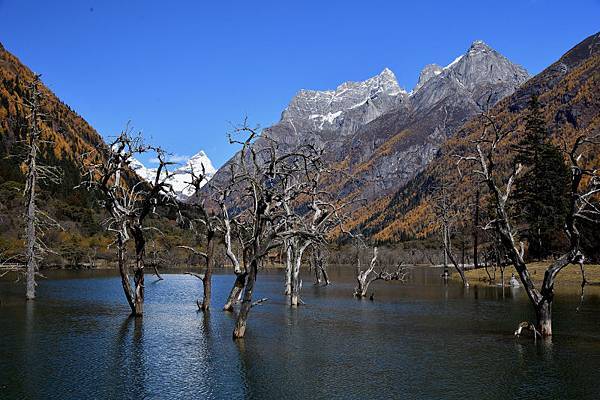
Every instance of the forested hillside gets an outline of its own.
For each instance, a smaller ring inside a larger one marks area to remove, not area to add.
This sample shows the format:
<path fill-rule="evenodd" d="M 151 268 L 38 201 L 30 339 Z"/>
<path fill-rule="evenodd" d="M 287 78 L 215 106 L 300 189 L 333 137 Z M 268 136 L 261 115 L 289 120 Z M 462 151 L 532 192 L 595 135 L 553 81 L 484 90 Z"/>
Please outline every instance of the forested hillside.
<path fill-rule="evenodd" d="M 92 192 L 75 187 L 81 182 L 80 160 L 81 155 L 107 146 L 102 138 L 87 122 L 46 87 L 41 85 L 42 94 L 41 107 L 42 114 L 41 123 L 40 163 L 58 167 L 62 176 L 60 183 L 43 182 L 38 194 L 42 211 L 60 223 L 61 229 L 48 229 L 44 241 L 52 252 L 42 261 L 46 265 L 90 265 L 114 259 L 114 251 L 107 248 L 114 239 L 105 233 L 102 224 L 105 214 Z M 23 215 L 23 190 L 25 186 L 24 165 L 25 156 L 23 143 L 28 127 L 27 110 L 24 104 L 28 95 L 28 88 L 36 75 L 0 44 L 0 253 L 4 259 L 22 255 L 24 230 Z M 183 239 L 173 221 L 156 219 L 165 235 L 157 239 L 159 249 L 164 250 L 167 243 L 179 244 Z M 130 179 L 138 179 L 132 174 Z"/>
<path fill-rule="evenodd" d="M 550 141 L 561 148 L 583 133 L 594 134 L 600 131 L 600 97 L 600 34 L 595 34 L 574 47 L 556 62 L 526 83 L 513 94 L 501 101 L 489 111 L 489 115 L 496 120 L 503 130 L 513 132 L 505 150 L 504 166 L 509 169 L 516 154 L 510 147 L 524 138 L 525 128 L 530 111 L 528 105 L 533 95 L 538 96 L 542 121 Z M 457 202 L 468 206 L 463 211 L 463 233 L 470 237 L 476 194 L 478 186 L 470 175 L 460 176 L 456 164 L 456 155 L 463 155 L 473 150 L 472 141 L 482 134 L 482 120 L 477 116 L 460 128 L 458 136 L 447 141 L 427 168 L 392 196 L 361 211 L 357 218 L 357 229 L 365 231 L 379 242 L 393 242 L 414 238 L 423 238 L 436 235 L 439 229 L 439 220 L 435 214 L 433 192 L 442 185 L 450 185 L 450 194 Z M 586 152 L 590 165 L 597 165 L 600 160 L 600 151 L 596 148 Z M 588 243 L 598 243 L 596 230 L 590 230 L 590 234 L 597 237 Z M 596 247 L 594 253 L 599 254 Z"/>

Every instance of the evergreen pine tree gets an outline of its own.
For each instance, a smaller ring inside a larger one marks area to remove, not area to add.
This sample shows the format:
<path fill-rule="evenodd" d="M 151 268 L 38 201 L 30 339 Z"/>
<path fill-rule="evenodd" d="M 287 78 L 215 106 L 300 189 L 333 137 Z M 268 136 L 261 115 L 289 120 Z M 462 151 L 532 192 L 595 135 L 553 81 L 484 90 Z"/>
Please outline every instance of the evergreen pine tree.
<path fill-rule="evenodd" d="M 560 149 L 550 142 L 539 102 L 537 96 L 532 96 L 529 106 L 529 112 L 526 120 L 525 135 L 519 143 L 517 161 L 523 164 L 526 169 L 517 182 L 516 203 L 526 224 L 524 235 L 527 239 L 529 257 L 539 259 L 546 258 L 559 248 L 564 237 L 563 230 L 563 223 L 567 212 L 569 191 L 570 173 Z"/>

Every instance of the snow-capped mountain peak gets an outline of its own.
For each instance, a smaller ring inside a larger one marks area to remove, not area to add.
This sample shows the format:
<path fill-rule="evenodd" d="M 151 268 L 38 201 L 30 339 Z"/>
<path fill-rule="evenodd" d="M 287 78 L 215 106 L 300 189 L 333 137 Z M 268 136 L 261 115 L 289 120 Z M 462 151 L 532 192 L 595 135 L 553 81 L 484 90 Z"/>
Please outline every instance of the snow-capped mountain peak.
<path fill-rule="evenodd" d="M 172 187 L 179 201 L 187 201 L 194 193 L 194 189 L 191 184 L 192 180 L 192 172 L 197 175 L 204 173 L 206 178 L 201 185 L 206 184 L 215 174 L 216 170 L 211 161 L 204 151 L 200 151 L 181 164 L 183 164 L 174 170 L 169 172 L 169 176 L 166 180 Z M 129 165 L 136 173 L 139 177 L 147 181 L 152 181 L 156 175 L 156 168 L 146 168 L 138 159 L 133 159 Z"/>

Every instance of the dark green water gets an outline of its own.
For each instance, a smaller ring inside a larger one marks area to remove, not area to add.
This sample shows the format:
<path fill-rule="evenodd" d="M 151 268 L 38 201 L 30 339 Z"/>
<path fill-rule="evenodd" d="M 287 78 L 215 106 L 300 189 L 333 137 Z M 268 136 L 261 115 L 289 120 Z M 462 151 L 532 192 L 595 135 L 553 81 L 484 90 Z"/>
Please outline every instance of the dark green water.
<path fill-rule="evenodd" d="M 600 399 L 600 296 L 592 290 L 580 312 L 575 312 L 578 302 L 577 291 L 559 290 L 556 299 L 553 341 L 533 343 L 531 339 L 516 339 L 511 335 L 519 321 L 533 318 L 523 290 L 502 290 L 494 287 L 476 286 L 466 289 L 457 284 L 442 285 L 435 270 L 416 270 L 411 283 L 374 285 L 375 301 L 358 301 L 351 296 L 354 284 L 351 269 L 332 271 L 334 286 L 317 288 L 305 283 L 302 295 L 307 305 L 296 310 L 289 309 L 281 293 L 283 279 L 279 272 L 260 272 L 256 298 L 269 297 L 270 301 L 252 309 L 246 340 L 237 344 L 230 339 L 235 316 L 220 311 L 233 279 L 228 273 L 214 276 L 214 309 L 208 316 L 196 312 L 195 300 L 200 294 L 200 280 L 187 275 L 167 274 L 164 281 L 153 283 L 154 277 L 148 275 L 146 289 L 147 300 L 144 321 L 129 319 L 118 277 L 106 272 L 55 273 L 40 283 L 36 303 L 22 301 L 23 286 L 0 281 L 0 399 L 239 399 L 374 399 L 383 398 L 416 399 Z"/>

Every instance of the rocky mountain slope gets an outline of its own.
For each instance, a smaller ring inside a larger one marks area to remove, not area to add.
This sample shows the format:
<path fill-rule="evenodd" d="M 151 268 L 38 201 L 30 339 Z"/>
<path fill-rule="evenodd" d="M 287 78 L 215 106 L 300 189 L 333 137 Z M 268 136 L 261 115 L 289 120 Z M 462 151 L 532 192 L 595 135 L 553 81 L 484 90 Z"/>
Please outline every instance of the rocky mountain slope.
<path fill-rule="evenodd" d="M 574 47 L 556 62 L 528 81 L 513 93 L 491 108 L 490 112 L 503 127 L 514 132 L 512 140 L 516 141 L 523 131 L 528 102 L 533 94 L 538 94 L 549 135 L 559 144 L 564 140 L 569 141 L 584 132 L 593 134 L 600 132 L 600 34 L 595 34 Z M 439 184 L 441 178 L 450 179 L 459 183 L 452 195 L 462 197 L 463 204 L 473 203 L 475 184 L 468 179 L 460 180 L 455 165 L 454 154 L 460 154 L 480 132 L 480 124 L 477 117 L 458 128 L 461 134 L 447 141 L 423 171 L 392 195 L 372 204 L 370 209 L 362 209 L 354 227 L 371 235 L 377 240 L 394 242 L 406 238 L 427 237 L 437 225 L 431 209 L 430 189 Z M 600 149 L 596 148 L 588 153 L 590 165 L 600 166 Z"/>
<path fill-rule="evenodd" d="M 264 130 L 263 134 L 284 145 L 310 143 L 326 148 L 327 159 L 351 178 L 332 181 L 329 189 L 343 196 L 354 194 L 371 200 L 380 198 L 400 187 L 422 170 L 434 156 L 441 144 L 455 133 L 456 129 L 468 119 L 512 92 L 529 77 L 526 71 L 480 41 L 475 41 L 466 52 L 446 67 L 427 65 L 421 73 L 419 83 L 410 93 L 400 88 L 393 73 L 387 67 L 379 75 L 362 82 L 347 82 L 330 91 L 301 90 L 291 101 L 277 124 Z M 227 164 L 217 172 L 214 179 L 218 183 L 226 179 Z M 268 143 L 263 139 L 258 139 L 254 146 L 260 147 Z"/>

